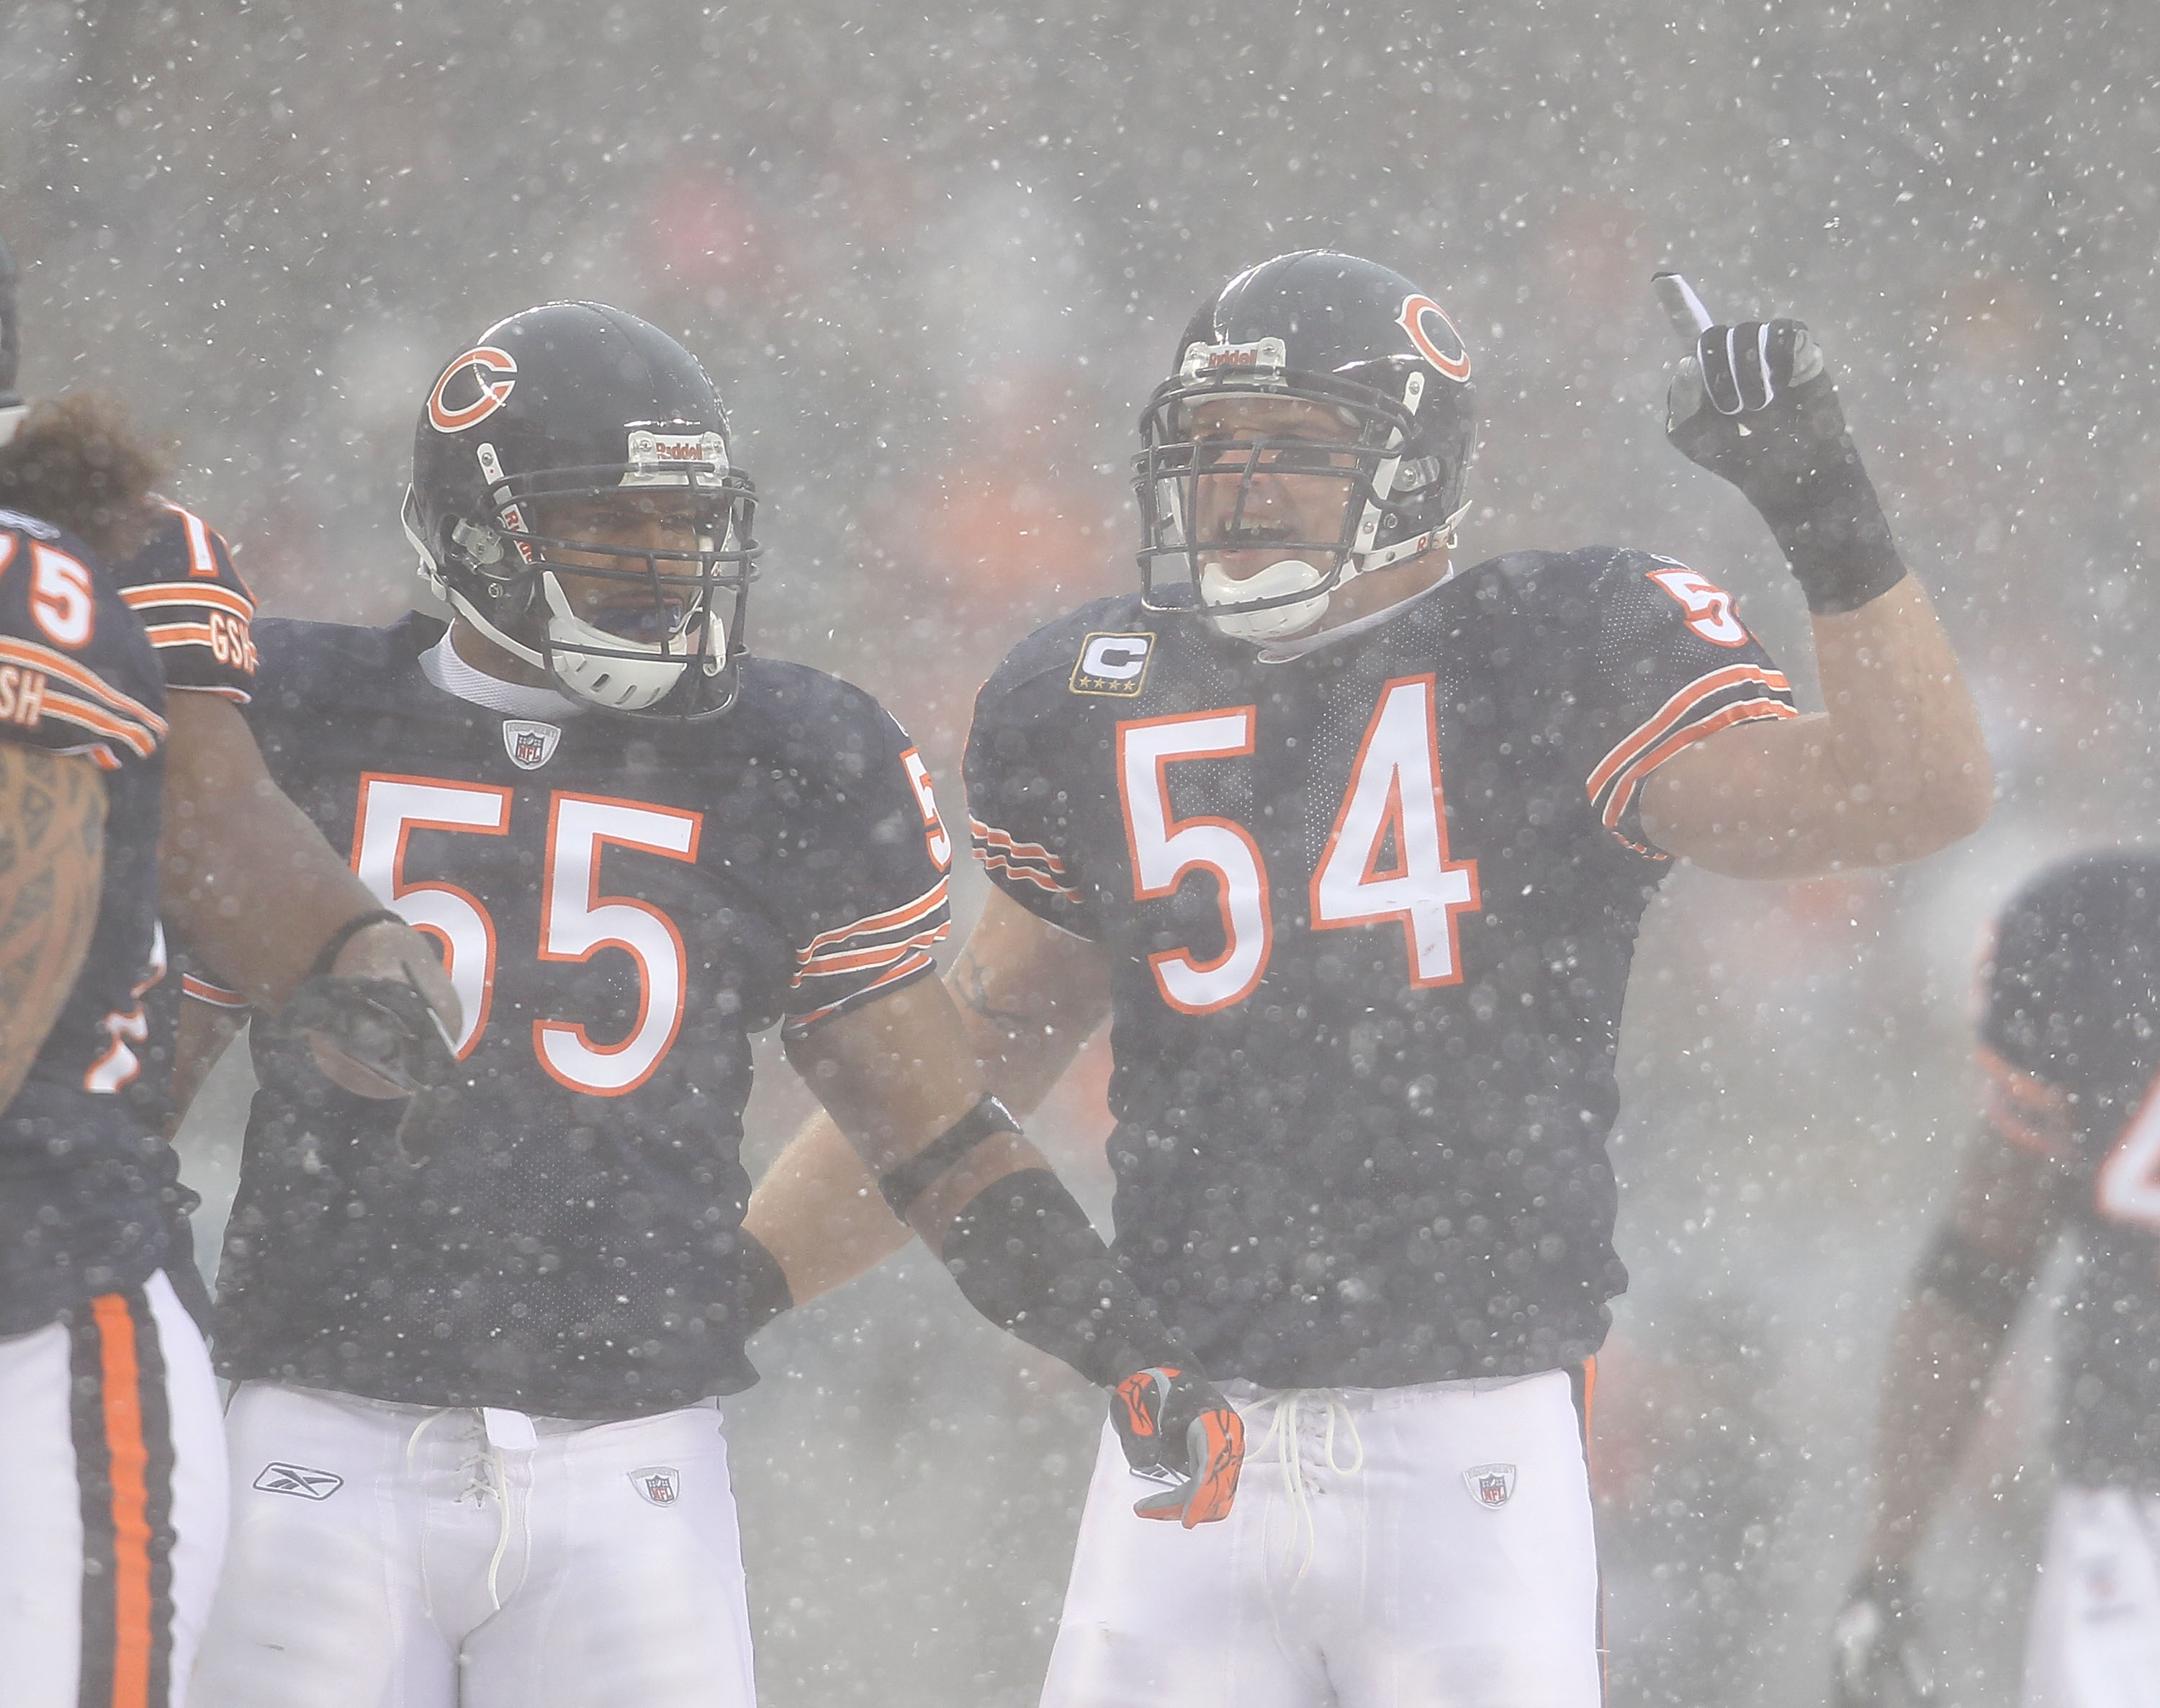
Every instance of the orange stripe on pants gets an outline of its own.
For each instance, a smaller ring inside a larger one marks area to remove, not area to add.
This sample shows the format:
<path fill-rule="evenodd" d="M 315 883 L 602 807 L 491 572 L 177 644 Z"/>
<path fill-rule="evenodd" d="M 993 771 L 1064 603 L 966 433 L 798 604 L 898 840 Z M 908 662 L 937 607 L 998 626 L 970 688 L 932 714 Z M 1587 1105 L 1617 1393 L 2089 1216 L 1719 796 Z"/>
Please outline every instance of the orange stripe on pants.
<path fill-rule="evenodd" d="M 110 1460 L 115 1570 L 114 1600 L 115 1627 L 112 1708 L 149 1708 L 149 1673 L 153 1643 L 150 1540 L 147 1480 L 148 1451 L 143 1437 L 135 1326 L 127 1300 L 120 1295 L 105 1295 L 92 1300 L 92 1314 L 99 1329 L 105 1430 Z"/>

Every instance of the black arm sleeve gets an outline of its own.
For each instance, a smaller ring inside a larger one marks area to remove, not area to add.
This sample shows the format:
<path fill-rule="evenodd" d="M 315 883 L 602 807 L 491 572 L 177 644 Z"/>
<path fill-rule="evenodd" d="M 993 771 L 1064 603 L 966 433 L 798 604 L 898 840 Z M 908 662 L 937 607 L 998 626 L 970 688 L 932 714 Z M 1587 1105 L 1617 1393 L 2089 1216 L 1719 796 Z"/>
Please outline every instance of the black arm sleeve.
<path fill-rule="evenodd" d="M 1004 1176 L 969 1202 L 955 1217 L 941 1255 L 966 1298 L 984 1316 L 1022 1340 L 1067 1363 L 1093 1384 L 1108 1389 L 1134 1371 L 1183 1362 L 1161 1324 L 1115 1261 L 1076 1201 L 1052 1171 L 1033 1168 Z"/>

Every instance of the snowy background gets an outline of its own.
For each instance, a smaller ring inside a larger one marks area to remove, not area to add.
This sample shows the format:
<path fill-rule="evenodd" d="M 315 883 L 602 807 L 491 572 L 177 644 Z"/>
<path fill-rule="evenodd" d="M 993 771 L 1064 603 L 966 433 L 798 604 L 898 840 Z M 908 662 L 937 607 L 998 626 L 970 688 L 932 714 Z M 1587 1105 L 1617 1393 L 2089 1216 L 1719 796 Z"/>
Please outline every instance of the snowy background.
<path fill-rule="evenodd" d="M 1405 271 L 1445 304 L 1472 349 L 1485 420 L 1465 553 L 1607 542 L 1667 551 L 1726 584 L 1799 680 L 1808 677 L 1802 604 L 1745 503 L 1663 444 L 1659 407 L 1672 341 L 1645 282 L 1678 264 L 1725 314 L 1796 312 L 1819 332 L 1911 564 L 1935 593 L 1984 699 L 2003 799 L 1980 837 L 1899 875 L 1777 889 L 1679 873 L 1648 921 L 1626 1018 L 1620 1246 L 1636 1274 L 1602 1368 L 1597 1460 L 1617 1704 L 1822 1701 L 1827 1623 L 1860 1544 L 1865 1437 L 1889 1313 L 1973 1119 L 1968 988 L 1986 917 L 2044 857 L 2147 834 L 2154 811 L 2153 361 L 2159 34 L 2134 7 L 1986 0 L 1818 7 L 1228 3 L 697 6 L 684 0 L 233 0 L 162 10 L 149 0 L 0 7 L 0 225 L 22 266 L 27 391 L 108 385 L 179 447 L 178 496 L 226 531 L 267 611 L 380 621 L 419 595 L 396 519 L 418 401 L 439 366 L 501 314 L 553 297 L 598 297 L 651 318 L 697 350 L 731 402 L 741 454 L 768 498 L 752 643 L 861 681 L 914 729 L 957 808 L 957 745 L 979 680 L 1028 626 L 1131 579 L 1133 421 L 1193 304 L 1234 270 L 1295 247 L 1347 247 Z M 979 1324 L 916 1253 L 760 1340 L 766 1384 L 728 1406 L 767 1702 L 1031 1705 L 1050 1638 L 1098 1410 L 1093 1395 Z M 2027 1330 L 1924 1576 L 1967 1708 L 2010 1702 L 2046 1464 L 2044 1337 Z M 1039 1126 L 1091 1202 L 1105 1201 L 1101 1062 L 1087 1060 Z M 231 1187 L 245 1070 L 221 1077 L 184 1141 L 212 1227 Z M 800 1118 L 806 1099 L 771 1051 L 750 1140 L 760 1162 Z"/>

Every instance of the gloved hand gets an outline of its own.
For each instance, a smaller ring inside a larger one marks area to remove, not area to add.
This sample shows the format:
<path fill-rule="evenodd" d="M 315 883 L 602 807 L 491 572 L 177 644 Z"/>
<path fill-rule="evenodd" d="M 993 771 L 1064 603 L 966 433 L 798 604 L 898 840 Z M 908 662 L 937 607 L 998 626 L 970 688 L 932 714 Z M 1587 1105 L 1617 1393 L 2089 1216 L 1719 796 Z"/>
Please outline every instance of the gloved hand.
<path fill-rule="evenodd" d="M 458 1070 L 454 1041 L 434 1003 L 408 971 L 402 979 L 317 974 L 303 982 L 278 1015 L 279 1025 L 335 1051 L 404 1096 L 447 1082 Z"/>
<path fill-rule="evenodd" d="M 1181 1479 L 1175 1487 L 1136 1503 L 1134 1512 L 1143 1518 L 1179 1520 L 1186 1529 L 1225 1518 L 1232 1510 L 1244 1451 L 1243 1420 L 1220 1392 L 1197 1371 L 1158 1365 L 1135 1372 L 1117 1383 L 1111 1397 L 1111 1416 L 1129 1462 L 1137 1472 L 1171 1474 Z"/>
<path fill-rule="evenodd" d="M 1770 526 L 1815 615 L 1854 610 L 1894 585 L 1906 574 L 1882 507 L 1847 428 L 1820 347 L 1801 322 L 1777 319 L 1710 327 L 1699 335 L 1695 353 L 1681 360 L 1668 392 L 1667 437 L 1687 458 L 1737 486 Z"/>
<path fill-rule="evenodd" d="M 1914 1708 L 1937 1700 L 1934 1666 L 1926 1648 L 1914 1601 L 1906 1587 L 1902 1572 L 1893 1568 L 1865 1572 L 1855 1583 L 1831 1627 L 1833 1650 L 1833 1700 L 1835 1708 Z"/>

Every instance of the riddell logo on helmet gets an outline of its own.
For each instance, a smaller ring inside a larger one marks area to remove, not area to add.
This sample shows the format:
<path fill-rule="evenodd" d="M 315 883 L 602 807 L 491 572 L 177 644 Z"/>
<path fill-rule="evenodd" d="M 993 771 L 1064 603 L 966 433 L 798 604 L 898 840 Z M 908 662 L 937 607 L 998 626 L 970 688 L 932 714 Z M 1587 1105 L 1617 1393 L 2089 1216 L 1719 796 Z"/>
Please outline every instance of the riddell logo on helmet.
<path fill-rule="evenodd" d="M 629 467 L 620 482 L 620 485 L 703 484 L 717 482 L 728 469 L 725 445 L 719 433 L 667 433 L 641 428 L 629 432 L 625 459 Z M 707 464 L 712 466 L 685 475 L 671 471 L 669 465 Z"/>
<path fill-rule="evenodd" d="M 426 409 L 430 423 L 443 433 L 456 433 L 485 420 L 507 401 L 516 386 L 517 365 L 512 356 L 496 347 L 479 347 L 462 354 L 446 368 L 429 396 Z M 454 405 L 449 398 L 456 381 L 470 370 L 479 396 L 466 402 Z"/>
<path fill-rule="evenodd" d="M 1279 375 L 1286 365 L 1285 345 L 1281 339 L 1270 336 L 1248 344 L 1194 345 L 1186 347 L 1182 365 L 1182 376 L 1190 379 L 1230 368 L 1252 369 Z"/>
<path fill-rule="evenodd" d="M 1420 355 L 1445 376 L 1458 382 L 1467 382 L 1472 368 L 1467 349 L 1456 329 L 1437 303 L 1423 294 L 1413 294 L 1405 299 L 1397 320 Z"/>

